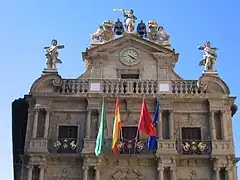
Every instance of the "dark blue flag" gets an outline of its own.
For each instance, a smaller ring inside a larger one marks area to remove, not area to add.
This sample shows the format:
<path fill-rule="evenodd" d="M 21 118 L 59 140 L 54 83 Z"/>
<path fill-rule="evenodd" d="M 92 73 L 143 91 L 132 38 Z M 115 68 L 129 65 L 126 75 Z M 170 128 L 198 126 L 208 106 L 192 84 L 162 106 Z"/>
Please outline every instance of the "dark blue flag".
<path fill-rule="evenodd" d="M 157 136 L 150 136 L 148 140 L 148 149 L 152 152 L 154 152 L 156 150 L 157 146 Z M 156 108 L 155 111 L 153 121 L 153 123 L 157 129 L 158 118 L 159 112 L 159 100 L 157 100 Z"/>

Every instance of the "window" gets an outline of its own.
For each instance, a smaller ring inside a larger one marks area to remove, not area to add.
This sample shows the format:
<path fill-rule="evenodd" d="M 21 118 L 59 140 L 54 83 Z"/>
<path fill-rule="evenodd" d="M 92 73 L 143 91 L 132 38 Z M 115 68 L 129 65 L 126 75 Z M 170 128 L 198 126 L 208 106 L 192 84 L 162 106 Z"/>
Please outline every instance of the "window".
<path fill-rule="evenodd" d="M 78 127 L 76 126 L 59 126 L 59 129 L 58 138 L 74 139 L 77 139 L 77 135 Z"/>
<path fill-rule="evenodd" d="M 182 128 L 182 140 L 201 140 L 201 128 L 193 127 L 195 128 Z"/>
<path fill-rule="evenodd" d="M 137 127 L 124 127 L 122 128 L 123 138 L 125 140 L 131 140 L 135 139 L 135 138 L 137 134 Z M 139 138 L 139 134 L 138 137 L 136 138 Z"/>
<path fill-rule="evenodd" d="M 139 74 L 121 74 L 121 79 L 139 79 Z"/>

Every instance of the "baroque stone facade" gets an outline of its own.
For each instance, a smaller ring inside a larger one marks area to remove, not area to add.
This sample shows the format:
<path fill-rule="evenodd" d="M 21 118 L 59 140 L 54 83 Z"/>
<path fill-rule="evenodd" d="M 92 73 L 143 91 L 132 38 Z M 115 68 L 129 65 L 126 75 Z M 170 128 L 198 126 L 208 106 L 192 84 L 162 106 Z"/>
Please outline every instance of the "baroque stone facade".
<path fill-rule="evenodd" d="M 231 180 L 237 180 L 236 164 L 238 160 L 235 156 L 232 128 L 232 117 L 236 110 L 235 97 L 230 96 L 230 92 L 228 87 L 216 72 L 204 72 L 198 80 L 184 80 L 173 70 L 179 55 L 171 47 L 140 37 L 133 33 L 125 33 L 123 36 L 110 41 L 92 45 L 82 54 L 86 64 L 86 71 L 77 79 L 66 79 L 59 75 L 56 70 L 44 72 L 33 84 L 28 95 L 24 96 L 29 103 L 24 151 L 19 168 L 15 168 L 15 180 L 94 180 L 170 180 L 220 180 L 224 178 Z M 140 133 L 139 138 L 144 145 L 142 151 L 133 152 L 130 148 L 135 148 L 129 146 L 127 150 L 114 157 L 111 151 L 111 141 L 116 97 L 119 97 L 122 126 L 129 136 L 135 132 L 139 120 L 141 101 L 144 93 L 150 114 L 154 114 L 156 98 L 160 100 L 159 114 L 157 130 L 158 137 L 157 148 L 155 152 L 149 152 L 146 146 L 148 136 Z M 105 98 L 107 126 L 104 155 L 97 158 L 94 153 L 96 135 L 98 130 L 101 113 L 101 98 L 104 94 Z M 133 65 L 120 62 L 122 49 L 130 49 L 137 53 L 139 60 Z"/>

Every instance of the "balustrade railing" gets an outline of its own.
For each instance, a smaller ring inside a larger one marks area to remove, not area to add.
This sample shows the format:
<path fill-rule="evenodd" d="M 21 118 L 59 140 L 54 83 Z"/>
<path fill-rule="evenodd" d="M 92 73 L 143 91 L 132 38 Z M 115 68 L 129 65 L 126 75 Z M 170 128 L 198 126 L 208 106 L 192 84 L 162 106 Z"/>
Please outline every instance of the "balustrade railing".
<path fill-rule="evenodd" d="M 62 94 L 77 94 L 93 92 L 107 93 L 130 94 L 155 94 L 165 92 L 176 94 L 200 94 L 205 93 L 197 87 L 197 80 L 172 80 L 170 83 L 164 84 L 159 83 L 158 80 L 138 80 L 132 79 L 134 80 L 126 79 L 63 79 L 61 87 L 56 90 Z"/>
<path fill-rule="evenodd" d="M 132 139 L 134 140 L 119 140 L 117 145 L 118 153 L 121 154 L 148 154 L 152 153 L 148 148 L 148 140 L 146 139 L 138 139 L 136 140 Z M 112 143 L 112 139 L 107 139 L 106 141 L 105 139 L 106 150 L 104 151 L 109 152 L 111 151 Z"/>
<path fill-rule="evenodd" d="M 212 149 L 211 146 L 211 141 L 192 140 L 191 140 L 177 140 L 177 149 L 178 153 L 180 153 L 184 155 L 206 155 L 210 154 Z"/>
<path fill-rule="evenodd" d="M 48 151 L 48 140 L 44 138 L 31 138 L 29 141 L 28 152 L 31 153 L 38 153 L 36 152 L 41 153 L 41 152 L 44 153 L 44 152 L 47 153 Z"/>

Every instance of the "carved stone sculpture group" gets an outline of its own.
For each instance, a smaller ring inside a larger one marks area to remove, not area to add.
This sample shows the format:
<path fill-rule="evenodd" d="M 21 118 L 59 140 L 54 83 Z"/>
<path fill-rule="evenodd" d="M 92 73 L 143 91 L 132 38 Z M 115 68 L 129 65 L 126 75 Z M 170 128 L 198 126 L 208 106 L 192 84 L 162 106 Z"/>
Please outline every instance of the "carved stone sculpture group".
<path fill-rule="evenodd" d="M 107 41 L 114 39 L 115 35 L 119 36 L 124 34 L 125 33 L 134 33 L 138 35 L 142 38 L 146 38 L 147 39 L 155 42 L 156 43 L 160 43 L 164 45 L 170 45 L 170 37 L 164 30 L 163 26 L 159 26 L 158 22 L 154 20 L 149 21 L 148 24 L 148 28 L 149 30 L 147 32 L 147 27 L 145 23 L 142 21 L 137 25 L 136 32 L 134 31 L 135 29 L 135 22 L 138 18 L 134 15 L 134 11 L 132 9 L 128 10 L 122 9 L 114 9 L 114 11 L 119 11 L 123 13 L 124 19 L 125 17 L 124 24 L 119 18 L 114 24 L 113 21 L 105 21 L 103 25 L 100 25 L 96 32 L 92 34 L 91 35 L 92 40 L 93 42 L 91 43 L 103 43 Z M 108 36 L 106 38 L 106 34 L 107 32 Z"/>
<path fill-rule="evenodd" d="M 126 33 L 132 33 L 137 35 L 143 38 L 164 46 L 170 46 L 170 37 L 165 31 L 163 27 L 159 25 L 159 24 L 156 20 L 152 20 L 148 21 L 147 25 L 142 21 L 138 24 L 135 33 L 135 22 L 138 18 L 134 15 L 134 11 L 132 9 L 128 10 L 122 9 L 114 9 L 114 11 L 121 11 L 125 19 L 123 23 L 119 18 L 115 23 L 112 21 L 104 21 L 103 25 L 100 25 L 95 33 L 91 34 L 92 44 L 102 44 L 109 41 L 113 40 L 115 36 L 120 36 Z M 211 46 L 210 42 L 206 41 L 204 45 L 197 48 L 204 51 L 203 59 L 198 64 L 205 67 L 205 71 L 210 72 L 214 71 L 214 66 L 216 62 L 217 56 L 216 52 L 217 48 Z M 57 40 L 53 39 L 49 47 L 44 47 L 45 52 L 47 69 L 50 70 L 57 70 L 56 63 L 63 63 L 58 57 L 58 50 L 64 48 L 64 45 L 57 45 Z"/>

